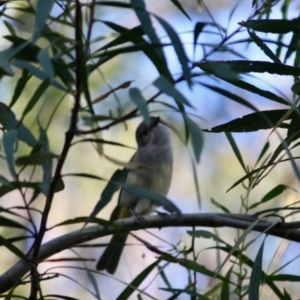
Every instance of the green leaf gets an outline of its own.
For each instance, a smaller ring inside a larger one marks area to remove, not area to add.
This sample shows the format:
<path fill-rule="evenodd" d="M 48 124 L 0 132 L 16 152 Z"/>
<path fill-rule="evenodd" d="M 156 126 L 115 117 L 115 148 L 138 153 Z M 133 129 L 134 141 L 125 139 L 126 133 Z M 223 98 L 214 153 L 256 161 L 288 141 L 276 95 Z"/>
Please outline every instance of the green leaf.
<path fill-rule="evenodd" d="M 206 25 L 208 25 L 208 23 L 204 22 L 197 22 L 195 26 L 194 31 L 193 41 L 194 51 L 195 51 L 197 41 L 199 36 L 203 30 Z"/>
<path fill-rule="evenodd" d="M 153 84 L 155 86 L 162 92 L 168 95 L 173 98 L 176 102 L 177 104 L 184 105 L 191 107 L 193 107 L 192 106 L 189 101 L 185 98 L 185 96 L 178 91 L 173 85 L 165 76 L 162 75 L 154 81 Z"/>
<path fill-rule="evenodd" d="M 40 35 L 45 26 L 46 20 L 51 11 L 55 1 L 53 0 L 38 0 L 36 9 L 35 18 L 36 16 L 35 21 L 34 27 L 33 40 L 35 41 Z"/>
<path fill-rule="evenodd" d="M 64 190 L 65 186 L 63 181 L 61 177 L 60 176 L 55 187 L 55 193 L 57 193 L 63 190 Z M 40 183 L 40 189 L 43 190 L 44 186 L 44 181 L 41 185 Z M 44 191 L 45 193 L 45 190 Z"/>
<path fill-rule="evenodd" d="M 156 17 L 156 18 L 165 30 L 167 33 L 171 41 L 180 63 L 183 71 L 183 75 L 185 79 L 190 87 L 192 86 L 191 73 L 188 64 L 189 61 L 184 48 L 177 34 L 170 24 L 169 24 L 163 19 L 157 16 Z"/>
<path fill-rule="evenodd" d="M 293 53 L 299 51 L 299 46 L 298 46 L 300 42 L 300 34 L 297 32 L 296 31 L 293 35 L 287 51 L 284 60 L 285 63 L 290 57 Z"/>
<path fill-rule="evenodd" d="M 183 266 L 185 268 L 189 269 L 189 270 L 197 272 L 210 277 L 213 278 L 217 278 L 224 282 L 227 281 L 226 278 L 221 275 L 220 274 L 220 273 L 212 271 L 208 269 L 203 265 L 201 265 L 193 261 L 186 259 L 178 259 L 179 264 Z"/>
<path fill-rule="evenodd" d="M 259 290 L 261 277 L 262 271 L 262 261 L 263 257 L 264 241 L 261 245 L 259 250 L 255 259 L 250 278 L 249 287 L 249 300 L 255 300 L 259 299 Z"/>
<path fill-rule="evenodd" d="M 195 188 L 197 201 L 199 208 L 201 208 L 201 201 L 200 190 L 198 177 L 196 165 L 193 158 L 191 156 L 191 159 L 193 175 L 194 184 Z"/>
<path fill-rule="evenodd" d="M 251 38 L 262 51 L 272 60 L 276 63 L 281 64 L 281 62 L 280 60 L 271 50 L 256 34 L 254 34 L 256 33 L 249 30 L 248 29 L 248 34 L 249 34 Z"/>
<path fill-rule="evenodd" d="M 188 127 L 190 133 L 191 139 L 192 144 L 195 157 L 197 163 L 199 163 L 200 159 L 200 157 L 203 147 L 204 143 L 204 139 L 200 128 L 194 121 L 187 116 L 185 114 L 185 120 Z"/>
<path fill-rule="evenodd" d="M 294 83 L 291 89 L 293 93 L 298 94 L 296 95 L 300 95 L 300 83 L 299 82 L 295 82 L 297 83 Z"/>
<path fill-rule="evenodd" d="M 260 205 L 261 204 L 265 203 L 273 199 L 281 194 L 288 188 L 291 188 L 288 186 L 283 184 L 279 184 L 265 195 L 260 201 L 253 204 L 248 208 L 251 209 L 252 209 Z"/>
<path fill-rule="evenodd" d="M 245 21 L 238 23 L 238 24 L 247 28 L 250 28 L 256 31 L 258 31 L 268 33 L 276 33 L 276 34 L 292 32 L 296 32 L 300 25 L 300 18 L 294 18 L 296 19 L 288 20 L 277 19 L 257 20 L 251 20 L 244 22 Z"/>
<path fill-rule="evenodd" d="M 58 156 L 50 152 L 37 152 L 27 155 L 18 157 L 15 161 L 16 165 L 20 166 L 25 165 L 41 165 L 47 161 L 47 160 L 52 159 L 57 157 Z"/>
<path fill-rule="evenodd" d="M 235 155 L 239 162 L 246 174 L 248 171 L 243 160 L 242 156 L 236 143 L 233 137 L 229 132 L 225 132 L 225 134 Z"/>
<path fill-rule="evenodd" d="M 23 121 L 23 120 L 27 114 L 31 111 L 38 101 L 44 94 L 48 87 L 49 87 L 50 83 L 49 79 L 45 79 L 38 87 L 35 91 L 34 93 L 27 104 L 22 114 L 21 121 Z"/>
<path fill-rule="evenodd" d="M 173 81 L 172 76 L 168 68 L 165 58 L 160 55 L 156 50 L 163 47 L 163 46 L 160 42 L 155 44 L 149 44 L 146 40 L 141 37 L 137 37 L 132 41 L 136 46 L 132 46 L 115 50 L 108 55 L 107 50 L 103 55 L 105 56 L 103 60 L 95 64 L 93 68 L 96 68 L 103 63 L 119 54 L 123 54 L 127 52 L 137 51 L 142 50 L 145 54 L 151 61 L 159 73 L 165 75 L 169 80 Z M 123 33 L 128 32 L 128 29 L 112 22 L 101 21 L 106 25 L 118 32 Z"/>
<path fill-rule="evenodd" d="M 147 102 L 140 90 L 137 88 L 130 88 L 129 91 L 129 95 L 131 100 L 139 110 L 141 113 L 144 119 L 147 124 L 150 124 L 150 119 L 147 104 Z"/>
<path fill-rule="evenodd" d="M 43 69 L 48 75 L 49 79 L 51 80 L 54 78 L 55 74 L 53 64 L 49 55 L 49 48 L 47 47 L 43 49 L 37 54 L 37 59 L 41 65 Z"/>
<path fill-rule="evenodd" d="M 267 277 L 267 280 L 270 281 L 279 281 L 279 282 L 283 281 L 298 282 L 300 281 L 300 276 L 298 275 L 284 274 L 280 274 L 278 275 L 271 275 Z"/>
<path fill-rule="evenodd" d="M 125 300 L 129 298 L 132 294 L 144 280 L 152 271 L 158 264 L 159 262 L 158 260 L 150 265 L 145 269 L 136 277 L 131 281 L 123 291 L 117 298 L 116 300 Z"/>
<path fill-rule="evenodd" d="M 29 229 L 25 226 L 20 223 L 16 222 L 16 221 L 6 218 L 2 216 L 0 216 L 0 226 L 14 228 L 25 229 L 23 230 L 29 231 Z"/>
<path fill-rule="evenodd" d="M 124 183 L 127 177 L 128 172 L 129 171 L 125 169 L 121 170 L 119 169 L 114 172 L 114 173 L 107 184 L 103 190 L 101 194 L 100 200 L 97 203 L 95 207 L 90 215 L 86 221 L 86 224 L 90 222 L 91 219 L 95 218 L 98 213 L 111 201 L 112 197 L 114 194 L 119 188 L 118 182 L 119 183 Z"/>
<path fill-rule="evenodd" d="M 230 258 L 233 253 L 237 250 L 242 243 L 244 243 L 247 236 L 257 224 L 260 220 L 258 218 L 257 220 L 250 224 L 239 237 L 235 243 L 231 248 L 228 254 L 219 267 L 217 268 L 216 273 L 219 274 L 221 270 L 226 263 Z"/>
<path fill-rule="evenodd" d="M 232 100 L 249 108 L 255 111 L 258 111 L 258 109 L 249 102 L 244 99 L 235 93 L 232 93 L 222 88 L 204 83 L 200 82 L 197 83 L 199 83 L 203 86 L 204 86 Z"/>
<path fill-rule="evenodd" d="M 256 162 L 255 165 L 257 165 L 261 160 L 264 156 L 268 150 L 270 146 L 269 140 L 268 142 L 266 142 L 262 149 Z"/>
<path fill-rule="evenodd" d="M 10 109 L 16 102 L 19 98 L 21 94 L 25 89 L 25 87 L 31 77 L 32 76 L 28 74 L 30 73 L 25 69 L 22 71 L 22 75 L 19 79 L 17 83 L 15 89 L 14 87 L 14 92 L 10 103 L 9 105 Z"/>
<path fill-rule="evenodd" d="M 22 141 L 26 143 L 30 146 L 32 147 L 36 145 L 37 141 L 36 140 L 32 134 L 23 124 L 18 122 L 15 117 L 14 113 L 5 104 L 0 102 L 0 123 L 3 127 L 5 130 L 9 130 L 16 129 L 17 131 L 17 138 Z"/>
<path fill-rule="evenodd" d="M 27 69 L 30 74 L 38 78 L 43 81 L 47 79 L 48 79 L 48 74 L 44 71 L 38 68 L 31 64 L 27 61 L 18 59 L 14 59 L 16 60 L 13 60 L 12 64 L 21 69 Z M 54 79 L 52 80 L 50 80 L 50 84 L 55 87 L 65 92 L 67 92 L 66 88 L 57 81 Z"/>
<path fill-rule="evenodd" d="M 168 288 L 160 288 L 161 290 L 169 292 L 176 295 L 175 299 L 172 295 L 172 297 L 167 299 L 167 300 L 171 300 L 178 299 L 178 296 L 182 294 L 185 294 L 190 296 L 190 299 L 205 300 L 209 300 L 212 298 L 209 298 L 201 294 L 197 293 L 194 289 L 192 290 L 188 289 Z"/>
<path fill-rule="evenodd" d="M 38 53 L 41 49 L 41 48 L 37 46 L 32 44 L 30 40 L 26 40 L 20 37 L 16 36 L 4 36 L 5 40 L 6 39 L 14 45 L 8 49 L 4 51 L 9 51 L 10 57 L 10 58 L 14 57 L 25 61 L 37 62 L 36 58 Z"/>
<path fill-rule="evenodd" d="M 130 0 L 130 2 L 140 22 L 144 32 L 149 38 L 152 44 L 156 45 L 160 44 L 160 42 L 152 25 L 152 22 L 148 11 L 146 10 L 146 6 L 144 1 L 142 0 Z M 166 66 L 166 60 L 163 52 L 161 48 L 156 48 L 158 49 L 154 49 L 154 51 L 158 57 L 160 61 L 162 61 Z"/>
<path fill-rule="evenodd" d="M 184 9 L 184 8 L 179 1 L 180 0 L 171 0 L 171 1 L 184 15 L 191 21 L 192 21 L 188 14 L 187 13 Z"/>
<path fill-rule="evenodd" d="M 0 72 L 0 77 L 3 75 L 13 76 L 14 74 L 14 73 L 11 67 L 10 60 L 12 55 L 10 47 L 9 49 L 1 51 L 0 52 L 0 69 L 1 73 Z M 4 74 L 1 74 L 2 72 Z"/>
<path fill-rule="evenodd" d="M 56 224 L 49 229 L 51 229 L 56 227 L 69 225 L 80 224 L 84 224 L 87 222 L 88 216 L 80 216 L 82 217 L 78 217 L 71 219 L 66 220 L 60 223 Z M 101 225 L 105 225 L 109 222 L 107 221 L 102 219 L 94 218 L 90 218 L 89 221 L 89 223 L 97 224 Z"/>
<path fill-rule="evenodd" d="M 117 183 L 123 189 L 139 198 L 147 198 L 151 200 L 154 203 L 159 206 L 163 206 L 165 210 L 166 210 L 171 213 L 174 213 L 181 214 L 181 211 L 169 200 L 161 195 L 151 191 L 132 184 L 127 184 Z"/>
<path fill-rule="evenodd" d="M 278 185 L 264 196 L 261 201 L 262 202 L 266 202 L 274 198 L 279 195 L 288 188 L 289 188 L 288 186 L 281 184 Z"/>
<path fill-rule="evenodd" d="M 225 247 L 221 246 L 218 246 L 214 247 L 214 249 L 223 251 L 227 253 L 231 253 L 232 256 L 240 260 L 246 265 L 253 269 L 254 264 L 252 260 L 247 256 L 242 253 L 239 249 L 234 249 L 236 250 L 232 252 L 232 246 L 229 245 Z M 278 296 L 278 299 L 283 299 L 283 295 L 277 285 L 276 284 L 275 285 L 273 280 L 268 280 L 268 276 L 269 277 L 262 269 L 261 272 L 261 280 L 265 282 L 270 288 L 274 293 L 274 294 Z"/>
<path fill-rule="evenodd" d="M 0 235 L 0 244 L 4 246 L 12 252 L 17 256 L 22 259 L 26 260 L 26 258 L 25 254 L 16 247 L 7 239 Z"/>
<path fill-rule="evenodd" d="M 21 123 L 18 128 L 18 139 L 24 142 L 31 147 L 34 147 L 36 145 L 37 141 L 35 137 L 33 135 L 29 130 L 28 128 L 23 125 L 23 123 Z"/>
<path fill-rule="evenodd" d="M 13 130 L 10 130 L 5 133 L 4 133 L 2 142 L 3 142 L 4 151 L 6 155 L 6 158 L 10 172 L 14 179 L 15 177 L 16 179 L 16 173 L 14 165 L 14 158 L 15 146 L 17 138 L 17 130 Z"/>
<path fill-rule="evenodd" d="M 188 234 L 193 237 L 199 238 L 212 239 L 218 243 L 222 243 L 226 244 L 227 243 L 220 238 L 220 237 L 213 233 L 205 230 L 196 230 L 192 231 L 187 231 Z"/>
<path fill-rule="evenodd" d="M 252 72 L 259 73 L 263 73 L 268 72 L 266 73 L 288 76 L 300 76 L 300 68 L 286 65 L 279 63 L 268 62 L 262 61 L 238 60 L 234 60 L 232 61 L 208 61 L 200 63 L 195 63 L 195 65 L 199 67 L 203 70 L 207 72 L 212 73 L 219 77 L 224 77 L 224 78 L 233 80 L 237 78 L 237 75 L 235 78 L 231 78 L 220 68 L 225 68 L 225 72 L 229 70 L 232 74 L 241 73 L 248 73 Z"/>
<path fill-rule="evenodd" d="M 232 271 L 233 267 L 231 267 L 226 274 L 225 278 L 228 280 L 224 282 L 222 282 L 222 288 L 220 296 L 220 299 L 225 300 L 230 300 L 230 286 L 229 284 Z"/>
<path fill-rule="evenodd" d="M 255 112 L 233 120 L 227 123 L 214 127 L 211 130 L 205 129 L 202 131 L 215 133 L 224 132 L 248 132 L 260 130 L 265 129 L 270 129 L 274 127 L 274 126 L 288 111 L 286 108 L 281 110 L 276 110 Z M 293 112 L 292 114 L 287 117 L 287 120 L 297 116 L 297 112 Z M 278 127 L 284 128 L 288 127 L 284 122 Z"/>
<path fill-rule="evenodd" d="M 5 20 L 3 20 L 4 24 L 9 32 L 10 32 L 11 35 L 16 35 L 16 33 L 14 27 L 13 28 L 12 24 Z M 5 0 L 4 2 L 6 2 Z"/>
<path fill-rule="evenodd" d="M 125 30 L 116 38 L 112 41 L 102 47 L 98 50 L 97 51 L 110 48 L 116 46 L 129 42 L 133 42 L 144 35 L 144 31 L 142 27 L 142 26 L 139 25 L 131 29 Z"/>
<path fill-rule="evenodd" d="M 8 184 L 0 186 L 0 197 L 1 197 L 6 194 L 16 189 L 21 188 L 30 188 L 35 190 L 39 190 L 39 187 L 40 183 L 34 182 L 19 182 L 13 181 L 15 182 L 10 182 L 9 186 Z"/>
<path fill-rule="evenodd" d="M 222 205 L 213 198 L 211 198 L 211 203 L 218 208 L 219 208 L 226 213 L 230 213 L 230 210 L 224 206 Z"/>

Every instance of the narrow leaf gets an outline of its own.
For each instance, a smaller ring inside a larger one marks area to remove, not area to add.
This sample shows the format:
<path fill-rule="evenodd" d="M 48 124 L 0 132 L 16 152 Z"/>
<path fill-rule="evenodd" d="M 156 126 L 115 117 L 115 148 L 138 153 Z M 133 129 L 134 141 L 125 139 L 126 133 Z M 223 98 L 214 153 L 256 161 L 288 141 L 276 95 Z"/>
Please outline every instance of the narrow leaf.
<path fill-rule="evenodd" d="M 11 251 L 12 252 L 17 256 L 20 258 L 25 259 L 26 259 L 25 254 L 21 251 L 15 246 L 7 239 L 0 235 L 0 244 L 1 244 Z"/>
<path fill-rule="evenodd" d="M 225 279 L 226 277 L 227 281 L 222 282 L 222 287 L 221 292 L 220 299 L 225 300 L 230 300 L 230 284 L 229 284 L 232 271 L 233 267 L 231 267 L 226 274 Z"/>
<path fill-rule="evenodd" d="M 151 200 L 154 203 L 159 206 L 163 206 L 165 210 L 166 210 L 171 213 L 174 213 L 181 214 L 181 211 L 169 200 L 161 195 L 151 191 L 132 184 L 126 184 L 116 183 L 119 185 L 125 190 L 139 198 L 147 198 Z"/>
<path fill-rule="evenodd" d="M 16 165 L 20 166 L 25 165 L 41 165 L 47 161 L 48 160 L 56 157 L 58 156 L 50 152 L 36 152 L 29 155 L 22 156 L 18 157 L 15 161 Z"/>
<path fill-rule="evenodd" d="M 19 98 L 21 94 L 24 90 L 26 85 L 31 77 L 26 69 L 25 68 L 22 72 L 22 75 L 19 79 L 14 89 L 14 92 L 11 101 L 9 105 L 10 108 L 14 105 Z"/>
<path fill-rule="evenodd" d="M 152 44 L 160 44 L 160 42 L 152 25 L 152 22 L 149 13 L 146 9 L 146 6 L 144 0 L 130 0 L 130 4 L 131 3 L 145 33 L 149 38 Z M 161 61 L 165 62 L 165 59 L 164 54 L 161 48 L 158 48 L 154 50 Z"/>
<path fill-rule="evenodd" d="M 279 33 L 297 32 L 297 28 L 299 28 L 300 24 L 300 18 L 294 18 L 296 19 L 288 20 L 277 19 L 255 20 L 251 20 L 244 22 L 244 21 L 239 23 L 239 25 L 241 25 L 247 28 L 250 28 L 256 31 L 258 31 L 268 33 Z"/>
<path fill-rule="evenodd" d="M 46 20 L 51 11 L 55 1 L 53 0 L 38 0 L 36 10 L 35 17 L 36 15 L 35 21 L 33 37 L 33 40 L 36 40 L 40 35 L 40 34 L 44 27 L 46 22 Z"/>
<path fill-rule="evenodd" d="M 37 58 L 43 69 L 48 75 L 49 79 L 53 79 L 55 75 L 53 64 L 50 57 L 48 52 L 49 50 L 49 48 L 47 47 L 43 49 L 38 53 Z"/>
<path fill-rule="evenodd" d="M 187 231 L 188 234 L 193 237 L 199 238 L 212 239 L 218 243 L 222 243 L 225 244 L 227 243 L 220 238 L 220 237 L 213 233 L 205 230 L 197 230 L 193 231 Z"/>
<path fill-rule="evenodd" d="M 178 35 L 169 23 L 168 23 L 163 19 L 157 16 L 156 17 L 156 18 L 163 27 L 171 40 L 173 46 L 177 55 L 177 56 L 182 68 L 184 77 L 190 87 L 192 86 L 191 73 L 188 64 L 189 61 L 184 48 L 178 36 Z"/>
<path fill-rule="evenodd" d="M 5 133 L 4 132 L 2 143 L 3 141 L 4 152 L 5 152 L 8 165 L 10 172 L 14 179 L 15 177 L 16 179 L 16 173 L 14 165 L 14 159 L 15 145 L 17 138 L 17 130 L 10 130 Z"/>
<path fill-rule="evenodd" d="M 252 72 L 259 73 L 263 73 L 268 72 L 266 73 L 288 76 L 300 76 L 300 69 L 296 67 L 285 65 L 281 63 L 277 63 L 262 61 L 238 60 L 231 61 L 208 61 L 194 64 L 207 72 L 211 72 L 215 74 L 225 78 L 230 79 L 220 68 L 221 67 L 227 70 L 231 70 L 231 72 L 242 73 L 248 73 Z"/>
<path fill-rule="evenodd" d="M 153 85 L 157 87 L 160 91 L 170 96 L 171 97 L 173 97 L 176 102 L 177 103 L 181 105 L 186 105 L 190 107 L 192 107 L 192 106 L 188 100 L 176 89 L 173 85 L 165 76 L 161 75 L 160 77 L 153 82 Z"/>
<path fill-rule="evenodd" d="M 263 256 L 264 242 L 263 242 L 259 250 L 255 259 L 250 278 L 249 287 L 249 300 L 255 300 L 259 299 L 259 290 L 261 277 L 262 269 L 262 262 Z"/>
<path fill-rule="evenodd" d="M 211 203 L 218 208 L 219 208 L 226 213 L 230 213 L 230 210 L 226 207 L 218 202 L 213 198 L 211 198 Z"/>
<path fill-rule="evenodd" d="M 288 111 L 286 108 L 282 110 L 260 111 L 246 115 L 240 118 L 235 119 L 226 123 L 212 128 L 211 130 L 203 129 L 203 131 L 208 132 L 212 132 L 216 133 L 221 132 L 248 132 L 260 130 L 265 129 L 270 129 L 274 127 L 274 124 L 278 123 Z M 296 116 L 296 112 L 295 112 L 288 116 L 287 115 L 286 121 Z M 288 126 L 284 123 L 280 123 L 282 124 L 278 127 L 285 128 Z"/>
<path fill-rule="evenodd" d="M 244 99 L 235 93 L 232 93 L 227 90 L 220 88 L 221 87 L 211 85 L 204 83 L 198 82 L 202 85 L 232 100 L 249 108 L 255 111 L 258 111 L 258 109 L 249 102 Z"/>
<path fill-rule="evenodd" d="M 134 278 L 134 280 L 129 283 L 122 293 L 118 296 L 116 300 L 125 300 L 129 298 L 132 294 L 144 280 L 152 271 L 157 265 L 158 265 L 159 261 L 156 261 L 141 272 L 138 276 Z"/>
<path fill-rule="evenodd" d="M 186 116 L 185 119 L 190 133 L 193 150 L 197 164 L 200 160 L 200 156 L 203 148 L 204 143 L 204 139 L 200 128 L 193 120 Z"/>
<path fill-rule="evenodd" d="M 50 85 L 50 81 L 47 79 L 41 83 L 35 91 L 31 98 L 27 104 L 22 114 L 22 116 L 21 120 L 23 120 L 27 114 L 31 111 L 38 101 L 44 94 L 46 90 L 49 86 Z"/>
<path fill-rule="evenodd" d="M 232 149 L 240 164 L 245 172 L 246 173 L 248 173 L 248 171 L 243 160 L 242 156 L 236 143 L 233 137 L 229 132 L 225 132 L 225 134 L 230 144 Z"/>
<path fill-rule="evenodd" d="M 31 64 L 27 61 L 19 59 L 14 59 L 16 60 L 13 60 L 12 64 L 21 69 L 27 69 L 30 74 L 38 78 L 43 81 L 47 79 L 48 79 L 48 74 L 44 71 L 40 69 L 39 69 L 32 64 Z M 52 80 L 50 80 L 50 84 L 55 87 L 65 92 L 67 92 L 66 88 L 60 83 L 54 79 Z"/>
<path fill-rule="evenodd" d="M 2 216 L 0 216 L 0 226 L 8 227 L 12 228 L 16 228 L 23 229 L 27 231 L 28 231 L 28 228 L 20 223 L 17 222 L 13 220 L 6 218 Z"/>
<path fill-rule="evenodd" d="M 135 105 L 141 113 L 144 119 L 147 124 L 150 124 L 150 119 L 147 104 L 147 102 L 140 90 L 137 88 L 131 88 L 129 91 L 129 95 L 131 100 Z"/>
<path fill-rule="evenodd" d="M 272 60 L 276 63 L 281 64 L 281 62 L 280 60 L 271 50 L 256 34 L 254 34 L 256 33 L 249 30 L 248 31 L 249 35 L 259 48 Z"/>
<path fill-rule="evenodd" d="M 128 170 L 125 169 L 121 170 L 117 169 L 114 173 L 102 192 L 101 195 L 100 199 L 97 203 L 95 207 L 90 215 L 86 220 L 86 224 L 90 222 L 91 219 L 95 218 L 98 213 L 111 201 L 112 197 L 114 194 L 119 188 L 119 187 L 118 183 L 122 183 L 125 182 L 126 178 L 127 178 Z"/>

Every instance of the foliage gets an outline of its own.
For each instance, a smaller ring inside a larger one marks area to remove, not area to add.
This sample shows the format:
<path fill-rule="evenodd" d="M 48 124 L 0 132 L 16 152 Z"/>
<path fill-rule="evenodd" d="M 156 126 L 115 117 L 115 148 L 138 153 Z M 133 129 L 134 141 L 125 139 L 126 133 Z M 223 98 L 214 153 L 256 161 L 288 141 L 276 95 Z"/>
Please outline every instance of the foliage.
<path fill-rule="evenodd" d="M 0 104 L 0 115 L 2 147 L 1 153 L 3 173 L 0 177 L 0 198 L 18 197 L 23 204 L 1 204 L 0 224 L 7 229 L 0 237 L 1 246 L 14 254 L 20 261 L 0 278 L 0 290 L 7 299 L 19 297 L 34 299 L 72 299 L 71 295 L 43 294 L 44 284 L 59 275 L 63 276 L 63 272 L 50 270 L 40 272 L 40 264 L 54 254 L 113 231 L 129 230 L 125 223 L 106 221 L 95 217 L 110 201 L 120 186 L 140 196 L 146 196 L 163 206 L 169 212 L 176 213 L 177 226 L 195 226 L 182 222 L 184 215 L 170 200 L 145 190 L 124 185 L 126 170 L 117 169 L 110 179 L 103 173 L 77 171 L 75 166 L 70 174 L 64 171 L 71 151 L 82 144 L 92 145 L 97 153 L 120 166 L 128 167 L 105 153 L 105 145 L 127 148 L 123 142 L 103 139 L 102 133 L 139 116 L 146 120 L 158 105 L 181 116 L 184 128 L 183 138 L 177 125 L 165 122 L 192 151 L 193 173 L 196 193 L 199 200 L 199 189 L 196 169 L 203 150 L 203 132 L 210 134 L 224 133 L 244 174 L 230 189 L 242 184 L 245 192 L 241 197 L 240 214 L 231 214 L 226 206 L 212 198 L 212 204 L 226 214 L 204 221 L 200 217 L 198 226 L 214 227 L 225 226 L 238 229 L 235 242 L 228 242 L 216 233 L 198 229 L 189 230 L 187 234 L 193 238 L 190 250 L 175 244 L 170 252 L 163 251 L 140 238 L 135 237 L 145 246 L 157 255 L 157 259 L 129 282 L 117 299 L 127 299 L 135 292 L 141 298 L 151 297 L 146 289 L 140 289 L 140 284 L 154 272 L 164 285 L 160 288 L 169 295 L 170 300 L 186 295 L 192 299 L 258 299 L 263 288 L 267 286 L 274 299 L 293 299 L 288 284 L 283 287 L 277 284 L 299 282 L 300 276 L 282 273 L 282 265 L 272 272 L 265 270 L 263 262 L 267 234 L 299 242 L 298 223 L 284 223 L 286 218 L 298 213 L 298 203 L 259 211 L 252 215 L 253 209 L 270 202 L 291 188 L 283 183 L 276 185 L 258 201 L 250 203 L 252 190 L 285 161 L 290 164 L 298 181 L 300 176 L 293 150 L 297 150 L 300 131 L 299 115 L 300 37 L 299 32 L 300 18 L 290 19 L 288 12 L 290 1 L 253 1 L 248 19 L 240 22 L 232 32 L 220 25 L 202 2 L 202 7 L 212 20 L 193 22 L 188 9 L 180 1 L 170 0 L 175 8 L 193 24 L 193 58 L 189 55 L 177 31 L 167 19 L 149 11 L 145 0 L 115 1 L 14 0 L 1 2 L 1 18 L 8 33 L 3 36 L 9 46 L 0 52 L 0 74 L 2 82 L 8 81 L 14 85 L 11 99 L 3 99 Z M 67 187 L 69 177 L 105 182 L 99 201 L 89 215 L 65 220 L 51 227 L 49 221 L 56 196 Z M 201 131 L 198 119 L 194 118 L 194 106 L 181 89 L 183 84 L 192 91 L 198 85 L 253 111 L 225 123 Z M 151 95 L 141 87 L 133 87 L 133 80 L 125 78 L 115 88 L 108 83 L 109 91 L 95 97 L 95 83 L 100 77 L 106 82 L 114 61 L 121 56 L 123 61 L 139 53 L 146 57 L 157 74 L 151 85 L 157 91 Z M 264 143 L 253 167 L 248 166 L 232 133 L 257 131 L 271 129 L 270 135 L 278 134 L 280 141 L 273 151 L 268 140 Z M 294 83 L 291 87 L 292 100 L 273 90 L 265 90 L 262 86 L 252 84 L 248 74 L 265 73 L 293 78 Z M 214 246 L 204 250 L 226 256 L 223 261 L 219 261 L 217 269 L 213 270 L 197 259 L 198 254 L 193 241 L 198 239 L 213 239 Z M 82 264 L 73 268 L 86 274 L 89 281 L 89 287 L 84 287 L 89 295 L 100 299 L 101 291 L 96 280 L 97 273 L 92 265 L 87 265 L 88 259 L 78 257 L 67 259 L 61 257 L 59 262 L 78 261 Z M 131 11 L 138 23 L 135 27 L 127 28 L 113 19 L 105 20 L 101 18 L 101 9 L 109 9 L 112 15 L 117 11 Z M 67 235 L 61 237 L 62 245 L 45 244 L 45 238 L 55 227 L 66 226 L 70 232 L 73 224 L 81 227 L 69 240 Z M 265 110 L 225 87 L 230 85 L 283 107 Z M 168 277 L 165 271 L 169 264 L 177 264 L 186 271 L 188 282 L 184 288 L 176 286 Z M 234 49 L 236 44 L 255 45 L 264 56 L 264 60 L 249 59 Z M 173 48 L 181 72 L 175 74 L 165 51 L 168 46 Z M 198 274 L 212 279 L 205 291 L 197 289 Z M 260 243 L 254 259 L 246 253 L 254 242 Z M 125 90 L 131 103 L 118 100 L 117 93 Z M 216 60 L 214 54 L 230 53 L 231 60 Z M 67 114 L 69 124 L 57 125 L 60 114 Z M 169 42 L 163 42 L 155 27 L 163 28 Z M 272 18 L 272 10 L 281 7 L 281 19 Z M 151 219 L 146 218 L 140 228 L 151 228 Z M 107 103 L 108 109 L 97 110 L 97 105 Z M 217 42 L 206 42 L 212 34 L 218 38 Z M 254 238 L 251 234 L 253 230 L 262 232 Z M 99 37 L 97 29 L 100 23 L 103 31 Z M 284 136 L 279 135 L 278 128 L 284 130 Z M 27 96 L 33 85 L 35 92 Z M 104 234 L 97 231 L 99 223 Z M 170 101 L 160 99 L 164 94 Z M 28 288 L 23 292 L 21 287 L 25 284 Z M 58 146 L 55 141 L 57 134 L 59 138 Z M 26 35 L 19 28 L 27 29 Z M 239 37 L 246 33 L 248 38 Z M 169 226 L 162 222 L 160 227 Z M 293 58 L 293 65 L 288 64 Z"/>

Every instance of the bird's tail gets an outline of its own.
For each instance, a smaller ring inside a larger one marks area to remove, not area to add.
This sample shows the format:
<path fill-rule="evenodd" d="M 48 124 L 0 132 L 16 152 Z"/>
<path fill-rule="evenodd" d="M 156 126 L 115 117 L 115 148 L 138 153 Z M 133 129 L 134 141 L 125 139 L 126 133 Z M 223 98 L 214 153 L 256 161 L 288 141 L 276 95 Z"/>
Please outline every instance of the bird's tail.
<path fill-rule="evenodd" d="M 117 234 L 112 237 L 108 245 L 104 251 L 97 264 L 96 269 L 99 270 L 106 270 L 109 274 L 114 274 L 116 270 L 123 250 L 128 235 L 127 233 L 123 234 Z"/>

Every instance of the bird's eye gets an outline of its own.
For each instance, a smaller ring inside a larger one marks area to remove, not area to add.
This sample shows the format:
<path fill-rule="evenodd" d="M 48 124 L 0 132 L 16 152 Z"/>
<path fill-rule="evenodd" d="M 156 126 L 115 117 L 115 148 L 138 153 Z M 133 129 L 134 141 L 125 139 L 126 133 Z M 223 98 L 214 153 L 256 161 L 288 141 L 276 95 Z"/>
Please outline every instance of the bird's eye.
<path fill-rule="evenodd" d="M 148 133 L 147 129 L 146 131 L 145 129 L 142 133 L 143 136 L 146 136 Z"/>

